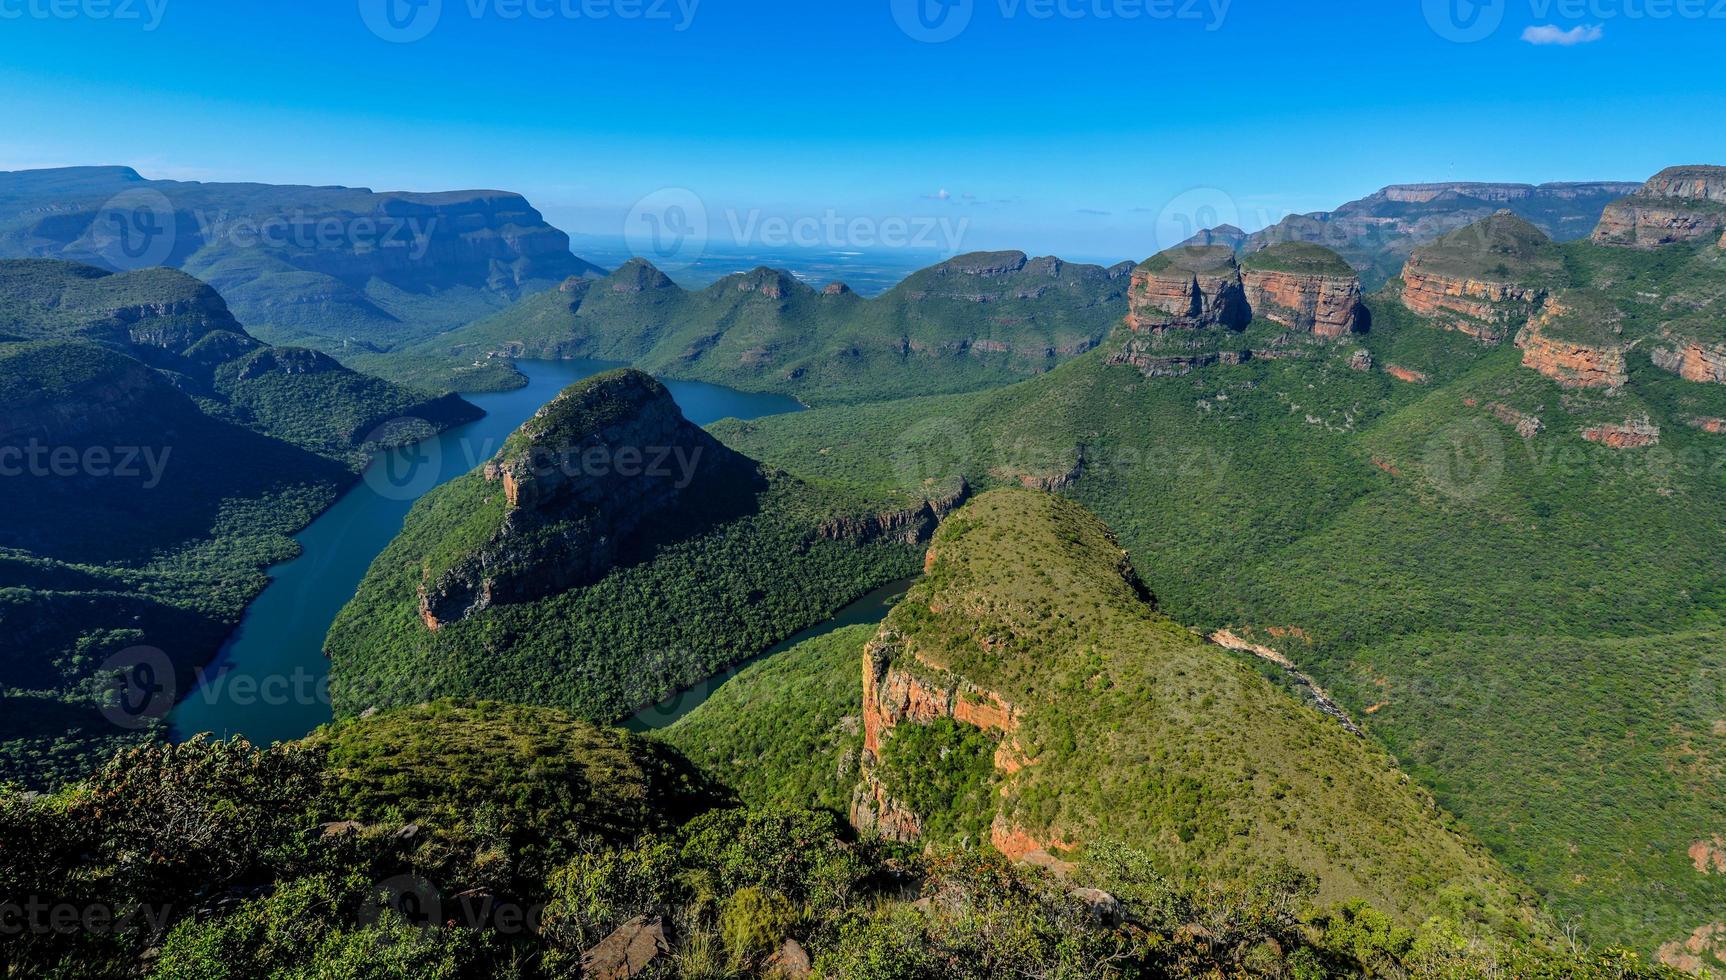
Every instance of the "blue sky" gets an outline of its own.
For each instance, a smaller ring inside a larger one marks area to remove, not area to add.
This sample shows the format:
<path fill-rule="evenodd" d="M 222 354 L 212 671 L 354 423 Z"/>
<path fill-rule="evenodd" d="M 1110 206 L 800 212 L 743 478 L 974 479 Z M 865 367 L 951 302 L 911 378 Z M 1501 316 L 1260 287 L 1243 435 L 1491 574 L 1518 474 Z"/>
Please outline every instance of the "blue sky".
<path fill-rule="evenodd" d="M 1524 180 L 1641 179 L 1671 163 L 1726 162 L 1726 90 L 1717 77 L 1726 42 L 1726 1 L 1712 0 L 1383 0 L 1297 4 L 1272 0 L 971 0 L 832 0 L 428 0 L 390 12 L 375 0 L 0 0 L 0 168 L 125 162 L 151 177 L 348 184 L 409 191 L 487 186 L 522 191 L 569 232 L 617 236 L 635 203 L 669 187 L 693 191 L 716 228 L 746 227 L 767 217 L 926 221 L 967 248 L 1014 247 L 1081 258 L 1137 258 L 1155 251 L 1173 224 L 1213 214 L 1251 226 L 1358 197 L 1386 183 L 1454 179 Z"/>

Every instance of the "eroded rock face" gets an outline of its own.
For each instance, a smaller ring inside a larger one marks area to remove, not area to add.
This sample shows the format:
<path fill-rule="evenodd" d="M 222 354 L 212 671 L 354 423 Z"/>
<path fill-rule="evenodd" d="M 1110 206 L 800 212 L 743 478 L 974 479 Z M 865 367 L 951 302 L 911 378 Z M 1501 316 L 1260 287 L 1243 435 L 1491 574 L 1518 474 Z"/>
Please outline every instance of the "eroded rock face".
<path fill-rule="evenodd" d="M 859 829 L 871 829 L 893 840 L 913 841 L 922 835 L 922 818 L 890 795 L 876 774 L 884 740 L 900 724 L 928 724 L 944 718 L 1003 735 L 995 755 L 995 767 L 1011 775 L 1030 763 L 1013 737 L 1020 724 L 1018 709 L 994 692 L 983 690 L 944 670 L 919 662 L 921 669 L 915 672 L 895 665 L 896 658 L 914 657 L 899 634 L 885 626 L 864 649 L 863 725 L 864 729 L 863 780 L 853 796 L 850 819 Z"/>
<path fill-rule="evenodd" d="M 1497 282 L 1458 277 L 1427 270 L 1418 265 L 1419 252 L 1404 269 L 1402 303 L 1411 312 L 1436 322 L 1439 326 L 1461 332 L 1485 343 L 1498 344 L 1511 335 L 1530 315 L 1546 295 L 1545 289 L 1506 282 Z"/>
<path fill-rule="evenodd" d="M 1651 361 L 1658 367 L 1676 374 L 1688 381 L 1703 383 L 1726 384 L 1726 346 L 1679 338 L 1672 338 L 1650 350 Z"/>
<path fill-rule="evenodd" d="M 682 505 L 687 495 L 710 492 L 704 485 L 747 474 L 754 466 L 684 419 L 665 387 L 638 371 L 616 371 L 573 385 L 525 424 L 484 471 L 484 479 L 498 486 L 504 498 L 503 520 L 485 543 L 437 573 L 428 568 L 420 588 L 421 619 L 432 631 L 496 605 L 531 601 L 594 582 L 614 566 L 621 547 L 645 523 Z"/>
<path fill-rule="evenodd" d="M 1706 166 L 1672 167 L 1651 178 L 1641 190 L 1607 207 L 1592 239 L 1600 244 L 1647 248 L 1682 242 L 1716 239 L 1726 244 L 1726 237 L 1719 237 L 1726 228 L 1726 167 Z"/>
<path fill-rule="evenodd" d="M 916 506 L 860 517 L 838 517 L 824 523 L 816 530 L 816 537 L 825 540 L 843 540 L 858 543 L 869 543 L 882 540 L 894 540 L 909 544 L 926 543 L 946 516 L 963 504 L 970 496 L 970 486 L 961 478 L 955 491 L 933 495 Z"/>
<path fill-rule="evenodd" d="M 1555 380 L 1563 387 L 1577 389 L 1618 389 L 1628 382 L 1628 371 L 1624 346 L 1619 344 L 1588 344 L 1554 338 L 1549 332 L 1554 325 L 1571 313 L 1560 301 L 1554 300 L 1516 336 L 1516 346 L 1524 351 L 1523 365 Z"/>
<path fill-rule="evenodd" d="M 1295 330 L 1329 338 L 1343 337 L 1364 329 L 1366 315 L 1359 277 L 1303 274 L 1271 270 L 1246 269 L 1242 275 L 1247 301 L 1254 316 L 1278 322 Z"/>
<path fill-rule="evenodd" d="M 1159 333 L 1170 330 L 1193 330 L 1220 327 L 1239 330 L 1253 319 L 1233 250 L 1224 246 L 1182 246 L 1161 254 L 1133 270 L 1129 296 L 1128 328 L 1134 332 Z"/>

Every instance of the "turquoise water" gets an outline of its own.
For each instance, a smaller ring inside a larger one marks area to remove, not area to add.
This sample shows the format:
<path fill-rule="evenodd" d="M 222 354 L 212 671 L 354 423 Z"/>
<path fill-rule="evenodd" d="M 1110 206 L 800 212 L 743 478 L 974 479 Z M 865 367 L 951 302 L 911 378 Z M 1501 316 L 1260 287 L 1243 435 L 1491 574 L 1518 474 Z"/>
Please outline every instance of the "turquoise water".
<path fill-rule="evenodd" d="M 354 593 L 372 562 L 396 535 L 413 503 L 431 489 L 476 468 L 495 454 L 509 434 L 568 385 L 617 365 L 581 360 L 518 363 L 529 385 L 516 391 L 468 396 L 487 416 L 409 448 L 378 454 L 363 480 L 296 537 L 303 555 L 269 569 L 271 583 L 252 605 L 213 663 L 202 672 L 199 685 L 175 708 L 169 718 L 176 739 L 206 732 L 222 737 L 240 735 L 259 745 L 299 738 L 331 719 L 323 641 L 333 620 Z M 799 410 L 799 404 L 784 396 L 751 394 L 709 384 L 667 381 L 667 385 L 686 417 L 702 426 L 726 417 L 749 419 Z"/>

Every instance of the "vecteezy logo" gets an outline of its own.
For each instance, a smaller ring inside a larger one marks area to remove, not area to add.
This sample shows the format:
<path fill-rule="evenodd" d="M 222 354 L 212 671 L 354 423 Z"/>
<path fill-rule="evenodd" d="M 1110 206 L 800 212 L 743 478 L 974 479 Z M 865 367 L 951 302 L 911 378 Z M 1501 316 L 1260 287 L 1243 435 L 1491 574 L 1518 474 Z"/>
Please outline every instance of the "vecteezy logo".
<path fill-rule="evenodd" d="M 1424 456 L 1424 472 L 1429 482 L 1442 493 L 1460 501 L 1474 501 L 1492 491 L 1502 478 L 1505 465 L 1505 448 L 1503 438 L 1496 428 L 1482 419 L 1452 423 L 1428 441 Z"/>
<path fill-rule="evenodd" d="M 625 240 L 633 254 L 645 258 L 663 270 L 685 269 L 694 265 L 705 254 L 708 238 L 708 216 L 703 200 L 692 191 L 681 188 L 667 188 L 649 195 L 637 203 L 625 220 Z"/>
<path fill-rule="evenodd" d="M 380 39 L 393 43 L 411 43 L 425 38 L 436 28 L 441 16 L 443 0 L 358 0 L 360 14 L 367 27 Z"/>
<path fill-rule="evenodd" d="M 374 886 L 369 900 L 360 912 L 360 924 L 366 926 L 375 926 L 387 915 L 399 916 L 410 926 L 425 928 L 443 925 L 442 898 L 436 887 L 427 879 L 414 875 L 400 875 L 381 882 Z"/>
<path fill-rule="evenodd" d="M 1159 252 L 1181 244 L 1203 231 L 1225 225 L 1240 225 L 1241 219 L 1240 210 L 1232 196 L 1217 188 L 1202 187 L 1191 189 L 1174 198 L 1159 213 L 1155 228 L 1155 243 Z"/>
<path fill-rule="evenodd" d="M 443 465 L 442 439 L 432 437 L 436 429 L 419 418 L 399 418 L 388 421 L 369 432 L 362 441 L 362 445 L 385 446 L 374 457 L 364 471 L 363 480 L 372 490 L 385 499 L 401 501 L 414 501 L 438 485 Z"/>
<path fill-rule="evenodd" d="M 141 646 L 124 650 L 108 658 L 100 667 L 97 676 L 108 680 L 108 686 L 102 692 L 100 712 L 109 722 L 123 729 L 139 730 L 166 716 L 176 702 L 177 682 L 173 664 L 162 650 Z"/>
<path fill-rule="evenodd" d="M 914 40 L 926 43 L 941 43 L 955 38 L 967 28 L 973 15 L 974 0 L 891 0 L 892 14 L 901 31 Z"/>
<path fill-rule="evenodd" d="M 1426 18 L 1433 31 L 1442 38 L 1457 43 L 1475 43 L 1490 37 L 1502 26 L 1506 13 L 1506 0 L 1422 0 Z"/>
<path fill-rule="evenodd" d="M 175 208 L 165 195 L 152 189 L 134 189 L 122 193 L 108 200 L 97 213 L 88 233 L 92 250 L 101 260 L 114 269 L 128 271 L 165 265 L 173 252 L 177 235 Z"/>

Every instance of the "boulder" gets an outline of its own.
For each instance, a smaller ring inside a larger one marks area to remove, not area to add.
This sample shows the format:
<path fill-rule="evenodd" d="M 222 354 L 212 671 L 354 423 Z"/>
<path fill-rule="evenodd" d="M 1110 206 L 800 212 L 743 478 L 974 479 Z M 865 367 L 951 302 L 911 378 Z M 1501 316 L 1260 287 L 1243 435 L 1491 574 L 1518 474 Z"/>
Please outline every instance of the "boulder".
<path fill-rule="evenodd" d="M 628 980 L 645 975 L 649 969 L 671 952 L 662 921 L 657 917 L 637 917 L 624 924 L 583 955 L 581 963 L 583 980 Z"/>

